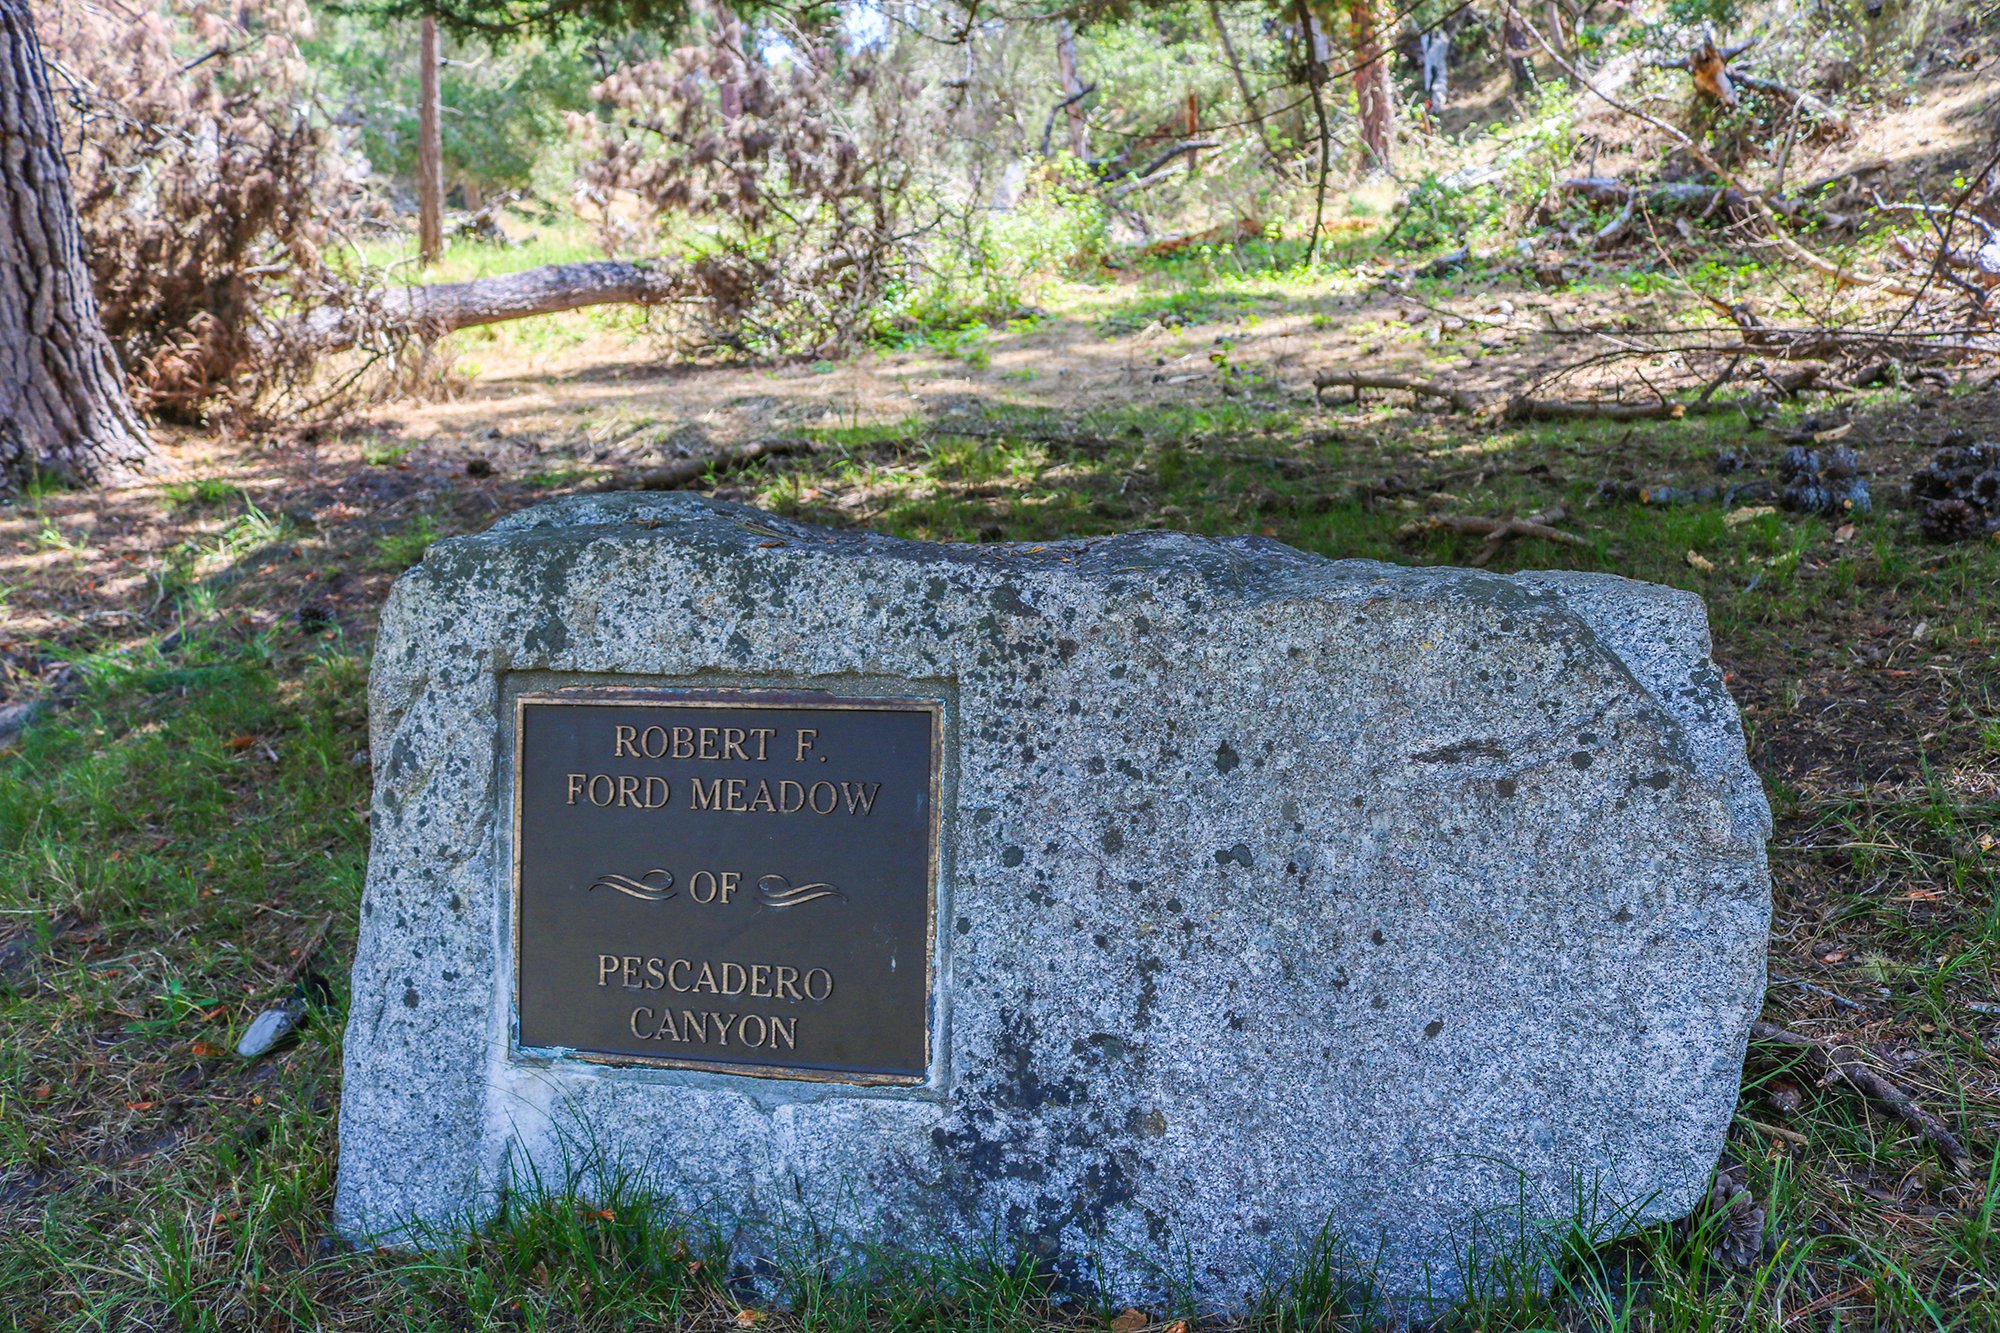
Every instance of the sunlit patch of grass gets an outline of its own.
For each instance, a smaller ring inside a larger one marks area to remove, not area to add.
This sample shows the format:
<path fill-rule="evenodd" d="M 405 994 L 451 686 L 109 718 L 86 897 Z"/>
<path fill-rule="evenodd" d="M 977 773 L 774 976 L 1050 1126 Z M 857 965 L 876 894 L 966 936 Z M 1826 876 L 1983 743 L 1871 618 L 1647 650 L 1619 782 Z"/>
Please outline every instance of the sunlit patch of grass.
<path fill-rule="evenodd" d="M 197 508 L 218 505 L 234 500 L 242 494 L 239 484 L 220 478 L 199 478 L 165 483 L 161 488 L 161 494 L 168 504 L 177 508 Z"/>
<path fill-rule="evenodd" d="M 601 475 L 600 470 L 579 466 L 570 466 L 541 469 L 524 475 L 522 481 L 524 485 L 540 489 L 559 489 L 590 480 Z"/>
<path fill-rule="evenodd" d="M 371 268 L 388 273 L 393 281 L 412 283 L 456 282 L 520 272 L 545 265 L 593 261 L 605 256 L 590 228 L 576 219 L 555 225 L 519 217 L 509 221 L 509 230 L 521 239 L 505 246 L 461 238 L 448 241 L 441 262 L 428 268 L 418 268 L 417 238 L 413 232 L 367 238 L 358 245 L 361 256 Z M 354 253 L 335 251 L 330 257 L 336 262 L 352 262 Z"/>
<path fill-rule="evenodd" d="M 372 466 L 394 466 L 407 460 L 412 448 L 409 441 L 378 436 L 365 441 L 361 450 L 362 461 Z"/>
<path fill-rule="evenodd" d="M 445 534 L 437 519 L 428 513 L 418 516 L 399 529 L 382 535 L 376 539 L 371 563 L 375 568 L 400 571 L 418 563 L 430 546 Z"/>

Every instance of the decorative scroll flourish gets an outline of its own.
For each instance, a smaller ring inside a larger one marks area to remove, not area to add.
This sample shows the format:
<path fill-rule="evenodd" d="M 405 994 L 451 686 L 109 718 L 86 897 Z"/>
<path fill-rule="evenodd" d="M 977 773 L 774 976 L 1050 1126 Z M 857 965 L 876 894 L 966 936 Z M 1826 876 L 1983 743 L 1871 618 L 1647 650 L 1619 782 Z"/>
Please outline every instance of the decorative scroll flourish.
<path fill-rule="evenodd" d="M 618 874 L 604 874 L 589 885 L 587 892 L 600 888 L 608 888 L 645 901 L 662 902 L 675 897 L 674 876 L 667 869 L 655 868 L 644 872 L 638 879 Z"/>
<path fill-rule="evenodd" d="M 768 874 L 759 878 L 757 885 L 759 897 L 763 905 L 774 908 L 785 908 L 829 897 L 848 901 L 847 895 L 831 883 L 820 882 L 792 885 L 786 876 L 779 874 Z"/>

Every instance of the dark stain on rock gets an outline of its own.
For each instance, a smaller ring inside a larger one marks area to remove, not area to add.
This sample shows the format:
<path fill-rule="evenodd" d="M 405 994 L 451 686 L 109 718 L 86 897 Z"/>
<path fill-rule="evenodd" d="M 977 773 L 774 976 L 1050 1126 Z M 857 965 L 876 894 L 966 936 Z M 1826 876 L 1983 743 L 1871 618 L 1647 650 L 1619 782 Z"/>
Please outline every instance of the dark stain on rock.
<path fill-rule="evenodd" d="M 1410 757 L 1413 762 L 1434 763 L 1458 763 L 1473 759 L 1506 759 L 1507 752 L 1497 739 L 1476 739 L 1461 742 L 1425 752 L 1413 753 Z"/>
<path fill-rule="evenodd" d="M 1143 958 L 1138 961 L 1137 969 L 1140 975 L 1140 981 L 1134 1015 L 1134 1027 L 1139 1028 L 1148 1028 L 1153 1020 L 1152 1014 L 1157 1002 L 1157 975 L 1165 966 L 1159 959 Z"/>
<path fill-rule="evenodd" d="M 1003 849 L 1001 859 L 1003 865 L 1010 868 L 1019 866 L 1023 863 L 1025 856 L 1024 850 L 1016 845 L 1010 845 Z"/>
<path fill-rule="evenodd" d="M 1093 1051 L 1104 1060 L 1124 1060 L 1129 1049 L 1123 1039 L 1112 1033 L 1099 1032 L 1073 1043 L 1072 1052 L 1078 1055 L 1087 1055 Z"/>
<path fill-rule="evenodd" d="M 403 997 L 403 1002 L 407 1008 L 414 1010 L 420 1005 L 420 996 L 414 985 L 406 983 L 406 990 Z"/>
<path fill-rule="evenodd" d="M 1569 758 L 1573 766 L 1580 770 L 1589 768 L 1593 762 L 1593 758 L 1588 752 L 1578 751 L 1571 754 Z"/>
<path fill-rule="evenodd" d="M 1240 757 L 1226 739 L 1218 744 L 1215 754 L 1215 767 L 1218 772 L 1226 774 L 1239 766 Z"/>

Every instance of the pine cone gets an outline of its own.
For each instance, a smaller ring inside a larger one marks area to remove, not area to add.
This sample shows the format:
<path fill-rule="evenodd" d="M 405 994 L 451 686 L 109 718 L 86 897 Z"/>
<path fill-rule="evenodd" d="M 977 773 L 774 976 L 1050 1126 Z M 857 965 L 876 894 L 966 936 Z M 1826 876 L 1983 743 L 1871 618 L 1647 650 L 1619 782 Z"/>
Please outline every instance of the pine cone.
<path fill-rule="evenodd" d="M 1758 1204 L 1747 1185 L 1745 1172 L 1739 1165 L 1717 1171 L 1708 1202 L 1708 1211 L 1722 1220 L 1716 1232 L 1712 1253 L 1717 1261 L 1727 1266 L 1746 1270 L 1754 1267 L 1762 1255 L 1766 1210 Z"/>
<path fill-rule="evenodd" d="M 1919 525 L 1921 534 L 1930 540 L 1947 542 L 1965 540 L 1978 535 L 1984 527 L 1982 517 L 1972 504 L 1962 499 L 1948 498 L 1928 500 L 1921 511 Z"/>

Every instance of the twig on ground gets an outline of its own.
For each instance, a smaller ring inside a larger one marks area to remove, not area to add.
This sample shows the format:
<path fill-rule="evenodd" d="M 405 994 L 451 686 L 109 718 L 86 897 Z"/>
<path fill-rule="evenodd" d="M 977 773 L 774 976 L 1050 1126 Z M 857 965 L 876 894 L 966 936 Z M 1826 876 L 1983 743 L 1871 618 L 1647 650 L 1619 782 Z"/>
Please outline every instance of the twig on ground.
<path fill-rule="evenodd" d="M 668 490 L 687 486 L 710 474 L 740 469 L 762 459 L 813 452 L 818 447 L 813 441 L 800 438 L 776 438 L 756 441 L 708 455 L 676 461 L 652 468 L 616 474 L 595 488 L 601 490 Z"/>
<path fill-rule="evenodd" d="M 1867 1011 L 1866 1003 L 1844 996 L 1806 980 L 1786 977 L 1772 972 L 1768 978 L 1772 986 L 1794 986 L 1832 1001 L 1838 1006 L 1857 1011 Z"/>
<path fill-rule="evenodd" d="M 1705 407 L 1711 400 L 1716 390 L 1731 380 L 1743 354 L 1737 353 L 1717 376 L 1708 383 L 1695 401 L 1696 407 Z"/>
<path fill-rule="evenodd" d="M 1480 536 L 1485 540 L 1471 563 L 1484 566 L 1510 538 L 1529 537 L 1587 549 L 1591 544 L 1587 539 L 1552 526 L 1566 518 L 1566 509 L 1556 506 L 1522 518 L 1495 518 L 1482 516 L 1449 514 L 1434 515 L 1405 526 L 1400 535 L 1407 538 L 1433 531 L 1447 531 Z"/>
<path fill-rule="evenodd" d="M 1836 1076 L 1866 1096 L 1882 1104 L 1892 1114 L 1909 1125 L 1938 1150 L 1952 1170 L 1963 1175 L 1971 1170 L 1972 1158 L 1962 1141 L 1937 1117 L 1924 1109 L 1903 1089 L 1862 1062 L 1853 1046 L 1837 1046 L 1760 1021 L 1752 1024 L 1751 1034 L 1754 1039 L 1807 1051 L 1817 1057 L 1826 1067 L 1829 1079 Z"/>
<path fill-rule="evenodd" d="M 1801 1146 L 1808 1144 L 1809 1140 L 1806 1135 L 1795 1130 L 1772 1125 L 1743 1116 L 1743 1122 L 1767 1136 L 1777 1138 Z"/>
<path fill-rule="evenodd" d="M 309 968 L 321 949 L 328 935 L 332 920 L 330 914 L 321 917 L 312 935 L 270 988 L 272 992 L 282 991 L 296 984 Z"/>

